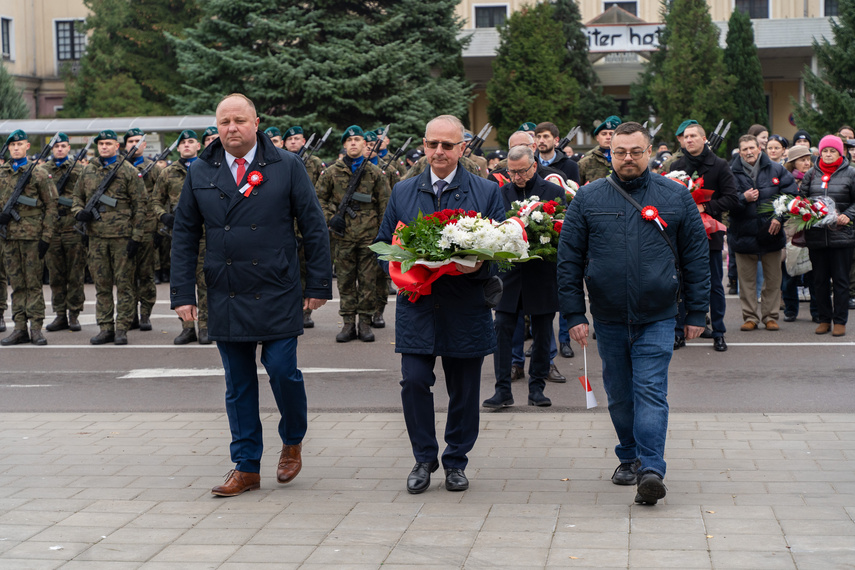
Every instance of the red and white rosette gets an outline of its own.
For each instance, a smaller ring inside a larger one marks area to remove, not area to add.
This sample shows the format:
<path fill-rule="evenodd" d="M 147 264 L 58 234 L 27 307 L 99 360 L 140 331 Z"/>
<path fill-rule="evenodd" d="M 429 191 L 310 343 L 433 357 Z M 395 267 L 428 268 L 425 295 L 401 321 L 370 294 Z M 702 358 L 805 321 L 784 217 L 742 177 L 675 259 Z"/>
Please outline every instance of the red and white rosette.
<path fill-rule="evenodd" d="M 646 221 L 655 221 L 659 226 L 661 230 L 667 227 L 667 223 L 659 216 L 658 209 L 652 205 L 648 205 L 643 207 L 641 211 L 642 218 Z"/>
<path fill-rule="evenodd" d="M 780 180 L 776 177 L 772 179 L 772 181 L 773 185 L 777 185 L 776 186 L 780 184 Z"/>
<path fill-rule="evenodd" d="M 823 189 L 827 189 L 829 180 L 831 176 L 827 174 L 823 175 L 821 180 L 822 180 L 821 188 Z"/>
<path fill-rule="evenodd" d="M 258 171 L 251 171 L 247 176 L 247 183 L 238 191 L 246 197 L 250 197 L 249 196 L 252 190 L 263 182 L 263 175 Z"/>

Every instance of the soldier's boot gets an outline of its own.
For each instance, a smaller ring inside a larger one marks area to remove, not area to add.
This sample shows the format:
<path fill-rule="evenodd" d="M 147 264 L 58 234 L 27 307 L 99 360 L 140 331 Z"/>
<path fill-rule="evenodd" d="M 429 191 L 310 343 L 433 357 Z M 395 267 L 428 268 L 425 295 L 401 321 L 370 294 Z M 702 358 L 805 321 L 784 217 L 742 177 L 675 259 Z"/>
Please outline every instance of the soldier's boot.
<path fill-rule="evenodd" d="M 375 328 L 385 328 L 385 321 L 383 315 L 383 311 L 382 309 L 374 313 L 371 320 L 371 326 Z"/>
<path fill-rule="evenodd" d="M 115 331 L 114 344 L 117 345 L 127 345 L 128 343 L 127 335 L 127 331 L 122 329 L 118 329 Z"/>
<path fill-rule="evenodd" d="M 140 329 L 140 321 L 139 314 L 136 310 L 132 321 L 132 322 L 130 326 L 130 330 L 135 330 Z"/>
<path fill-rule="evenodd" d="M 356 326 L 356 322 L 345 322 L 341 331 L 336 336 L 336 342 L 348 342 L 357 338 Z"/>
<path fill-rule="evenodd" d="M 6 330 L 6 326 L 5 321 L 3 317 L 3 313 L 4 312 L 0 311 L 0 332 L 5 332 Z"/>
<path fill-rule="evenodd" d="M 187 328 L 183 328 L 181 333 L 174 339 L 173 343 L 176 345 L 183 345 L 198 341 L 196 332 L 195 327 L 189 327 Z"/>
<path fill-rule="evenodd" d="M 152 325 L 150 319 L 150 313 L 146 314 L 147 313 L 141 311 L 139 319 L 139 331 L 152 331 Z"/>
<path fill-rule="evenodd" d="M 57 313 L 57 315 L 55 318 L 50 324 L 46 325 L 45 329 L 50 332 L 54 332 L 69 329 L 69 323 L 66 312 Z"/>
<path fill-rule="evenodd" d="M 307 328 L 314 328 L 315 324 L 311 316 L 312 312 L 311 308 L 303 311 L 303 325 L 304 329 Z"/>
<path fill-rule="evenodd" d="M 208 329 L 200 327 L 198 337 L 198 343 L 204 345 L 208 345 L 213 343 L 209 338 L 208 333 Z"/>
<path fill-rule="evenodd" d="M 78 313 L 74 311 L 70 311 L 68 320 L 69 322 L 69 330 L 74 332 L 78 332 L 82 330 L 81 326 L 78 319 Z"/>
<path fill-rule="evenodd" d="M 115 337 L 115 333 L 110 330 L 101 330 L 97 335 L 90 338 L 90 344 L 95 345 L 101 345 L 109 343 L 114 341 Z"/>
<path fill-rule="evenodd" d="M 367 342 L 371 342 L 375 341 L 375 336 L 372 330 L 370 325 L 371 319 L 368 317 L 361 316 L 359 320 L 358 333 L 358 337 L 360 341 Z"/>
<path fill-rule="evenodd" d="M 5 346 L 10 346 L 19 344 L 28 343 L 30 339 L 28 332 L 25 330 L 15 329 L 10 335 L 0 341 L 0 345 Z"/>
<path fill-rule="evenodd" d="M 38 346 L 44 346 L 48 344 L 47 340 L 42 333 L 41 329 L 30 329 L 30 339 L 32 344 Z"/>

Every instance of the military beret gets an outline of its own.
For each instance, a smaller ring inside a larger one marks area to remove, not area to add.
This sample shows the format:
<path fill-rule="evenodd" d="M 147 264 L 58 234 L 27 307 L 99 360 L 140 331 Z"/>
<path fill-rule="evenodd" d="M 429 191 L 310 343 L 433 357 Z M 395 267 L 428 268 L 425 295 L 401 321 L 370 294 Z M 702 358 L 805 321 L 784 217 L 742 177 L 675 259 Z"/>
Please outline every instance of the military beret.
<path fill-rule="evenodd" d="M 114 130 L 107 129 L 99 132 L 97 136 L 95 137 L 94 142 L 98 142 L 102 140 L 113 140 L 117 141 L 118 139 L 117 135 Z"/>
<path fill-rule="evenodd" d="M 178 138 L 179 142 L 187 139 L 191 139 L 198 140 L 198 136 L 194 130 L 189 130 L 189 129 L 181 132 Z"/>
<path fill-rule="evenodd" d="M 793 138 L 794 143 L 799 140 L 806 140 L 810 143 L 812 143 L 811 137 L 809 133 L 805 130 L 798 130 L 795 134 Z"/>
<path fill-rule="evenodd" d="M 678 127 L 675 133 L 675 136 L 681 136 L 684 132 L 687 127 L 691 125 L 697 125 L 699 122 L 689 119 L 691 120 L 686 120 L 681 123 Z"/>
<path fill-rule="evenodd" d="M 464 141 L 468 142 L 469 141 L 473 139 L 474 137 L 472 133 L 468 131 L 465 131 L 464 134 Z"/>
<path fill-rule="evenodd" d="M 617 128 L 622 122 L 620 118 L 616 116 L 612 115 L 607 118 L 594 129 L 593 134 L 595 137 L 601 130 L 613 130 Z"/>
<path fill-rule="evenodd" d="M 415 162 L 416 161 L 420 159 L 423 155 L 423 153 L 417 149 L 412 149 L 406 152 L 406 158 Z"/>
<path fill-rule="evenodd" d="M 534 132 L 536 129 L 536 124 L 532 122 L 524 122 L 518 129 L 518 131 L 529 132 Z"/>
<path fill-rule="evenodd" d="M 366 135 L 360 126 L 352 125 L 346 129 L 342 135 L 341 140 L 342 145 L 349 137 L 357 136 L 362 137 Z"/>
<path fill-rule="evenodd" d="M 10 134 L 6 142 L 9 143 L 20 141 L 25 141 L 29 139 L 26 134 L 22 129 L 18 129 Z"/>
<path fill-rule="evenodd" d="M 384 136 L 385 134 L 385 127 L 380 127 L 376 129 L 374 129 L 374 131 L 378 137 L 380 136 Z"/>
<path fill-rule="evenodd" d="M 282 134 L 280 130 L 276 127 L 271 126 L 264 130 L 264 133 L 270 138 L 277 137 L 275 136 L 282 137 Z"/>
<path fill-rule="evenodd" d="M 130 128 L 125 134 L 123 138 L 123 142 L 127 143 L 128 139 L 132 137 L 139 136 L 144 136 L 144 132 L 138 128 Z"/>
<path fill-rule="evenodd" d="M 203 133 L 203 138 L 210 136 L 217 135 L 218 135 L 218 130 L 216 126 L 208 126 Z"/>
<path fill-rule="evenodd" d="M 298 135 L 303 135 L 304 132 L 301 126 L 292 126 L 284 132 L 283 138 L 287 139 L 287 138 Z"/>
<path fill-rule="evenodd" d="M 69 142 L 69 140 L 67 134 L 60 132 L 58 133 L 57 134 L 57 142 Z"/>
<path fill-rule="evenodd" d="M 378 138 L 378 135 L 373 131 L 368 131 L 364 133 L 364 138 L 366 142 L 376 142 Z"/>

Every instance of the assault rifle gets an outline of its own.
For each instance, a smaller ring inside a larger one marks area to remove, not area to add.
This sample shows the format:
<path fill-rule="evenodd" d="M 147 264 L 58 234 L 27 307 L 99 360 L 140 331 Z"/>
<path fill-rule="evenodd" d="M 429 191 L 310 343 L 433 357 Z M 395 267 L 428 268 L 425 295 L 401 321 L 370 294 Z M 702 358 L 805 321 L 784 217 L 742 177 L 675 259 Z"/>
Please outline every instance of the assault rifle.
<path fill-rule="evenodd" d="M 298 157 L 302 158 L 307 151 L 311 146 L 317 134 L 313 133 L 308 140 L 300 149 L 297 153 Z"/>
<path fill-rule="evenodd" d="M 16 205 L 19 204 L 35 207 L 38 203 L 37 199 L 24 196 L 22 194 L 32 176 L 34 169 L 43 161 L 48 157 L 54 145 L 58 140 L 58 131 L 30 165 L 17 181 L 15 188 L 3 208 L 2 213 L 11 216 L 12 220 L 16 221 L 20 221 L 21 217 L 16 210 Z M 0 225 L 0 238 L 6 239 L 7 229 L 6 225 Z"/>
<path fill-rule="evenodd" d="M 89 200 L 82 211 L 91 214 L 94 220 L 100 220 L 101 216 L 98 207 L 99 203 L 115 208 L 118 202 L 115 198 L 105 196 L 105 193 L 116 177 L 120 168 L 130 156 L 134 155 L 137 149 L 146 140 L 144 135 L 128 153 L 122 154 L 114 168 L 107 174 Z M 79 220 L 75 225 L 74 229 L 83 236 L 87 236 L 86 223 Z"/>
<path fill-rule="evenodd" d="M 94 140 L 94 137 L 89 139 L 87 145 L 77 153 L 71 161 L 68 169 L 56 184 L 57 192 L 59 196 L 58 201 L 59 205 L 71 208 L 72 204 L 72 198 L 62 195 L 65 188 L 69 180 L 73 170 L 79 160 L 85 157 Z"/>
<path fill-rule="evenodd" d="M 158 161 L 166 159 L 178 146 L 180 140 L 179 136 L 172 144 L 172 145 L 165 150 L 153 160 L 148 163 L 138 174 L 139 177 L 145 179 L 149 172 L 151 171 Z M 135 150 L 144 141 L 144 136 L 132 150 Z"/>
<path fill-rule="evenodd" d="M 7 139 L 3 146 L 0 150 L 0 161 L 5 161 L 6 156 L 9 144 L 8 137 Z"/>
<path fill-rule="evenodd" d="M 478 134 L 469 143 L 466 150 L 463 155 L 465 157 L 471 156 L 473 152 L 481 148 L 486 138 L 492 130 L 492 126 L 488 122 Z"/>
<path fill-rule="evenodd" d="M 718 124 L 715 130 L 708 138 L 708 144 L 712 152 L 715 153 L 722 143 L 727 134 L 730 129 L 732 122 L 728 122 L 722 133 L 721 130 L 723 123 L 723 118 Z"/>
<path fill-rule="evenodd" d="M 354 172 L 349 180 L 344 196 L 335 215 L 333 216 L 328 224 L 330 231 L 339 236 L 344 236 L 346 225 L 345 214 L 349 215 L 352 219 L 356 218 L 356 212 L 352 207 L 351 203 L 362 178 L 368 159 L 363 159 L 356 171 Z M 371 153 L 374 154 L 378 153 L 382 142 L 382 137 L 378 137 L 377 141 L 374 144 Z M 388 137 L 389 129 L 391 124 L 387 124 L 383 131 Z"/>
<path fill-rule="evenodd" d="M 304 155 L 303 160 L 305 164 L 311 156 L 319 150 L 324 145 L 332 131 L 332 128 L 328 128 L 323 137 L 315 144 L 314 148 L 312 148 Z"/>
<path fill-rule="evenodd" d="M 580 126 L 575 126 L 561 139 L 558 142 L 555 148 L 563 151 L 563 148 L 570 144 L 571 140 L 577 135 L 581 128 Z"/>
<path fill-rule="evenodd" d="M 386 168 L 391 164 L 395 163 L 406 150 L 411 142 L 413 137 L 409 137 L 401 147 L 383 164 L 382 169 Z"/>

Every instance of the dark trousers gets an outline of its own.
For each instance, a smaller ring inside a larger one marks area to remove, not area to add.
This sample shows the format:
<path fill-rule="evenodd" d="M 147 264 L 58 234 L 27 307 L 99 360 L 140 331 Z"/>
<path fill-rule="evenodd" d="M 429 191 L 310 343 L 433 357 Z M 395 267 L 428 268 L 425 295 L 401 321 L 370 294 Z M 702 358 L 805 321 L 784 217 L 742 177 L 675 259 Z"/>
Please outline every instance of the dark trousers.
<path fill-rule="evenodd" d="M 849 272 L 852 261 L 852 248 L 828 248 L 824 249 L 809 249 L 810 260 L 813 268 L 814 288 L 817 299 L 818 316 L 821 323 L 847 324 L 848 318 L 849 284 Z M 833 305 L 831 298 L 832 287 L 833 289 Z"/>
<path fill-rule="evenodd" d="M 783 277 L 782 282 L 782 298 L 785 308 L 785 315 L 790 315 L 797 317 L 799 313 L 800 299 L 798 293 L 798 287 L 803 286 L 808 287 L 811 296 L 809 306 L 811 317 L 818 317 L 815 292 L 813 282 L 813 272 L 810 271 L 805 274 L 796 276 L 790 276 L 786 270 L 786 263 L 782 262 L 783 267 L 782 272 Z"/>
<path fill-rule="evenodd" d="M 529 393 L 543 392 L 550 365 L 550 339 L 554 342 L 553 327 L 554 313 L 537 315 L 530 315 L 532 336 L 532 354 L 529 366 Z M 497 350 L 493 356 L 494 361 L 495 385 L 496 392 L 510 397 L 512 392 L 510 375 L 512 362 L 512 351 L 514 334 L 521 312 L 513 313 L 496 311 L 494 323 L 497 339 Z"/>
<path fill-rule="evenodd" d="M 225 370 L 226 390 L 226 407 L 232 438 L 230 447 L 231 457 L 238 471 L 258 473 L 263 449 L 262 428 L 259 412 L 259 390 L 256 357 L 257 342 L 228 342 L 218 341 L 217 344 Z M 301 443 L 307 430 L 307 402 L 303 377 L 297 366 L 296 352 L 297 337 L 262 342 L 261 361 L 270 378 L 270 385 L 281 416 L 278 427 L 279 434 L 283 444 L 292 445 Z"/>
<path fill-rule="evenodd" d="M 723 272 L 722 251 L 711 251 L 709 253 L 709 263 L 711 282 L 709 311 L 713 338 L 722 337 L 726 331 L 724 320 L 726 305 L 725 290 L 723 284 Z M 684 336 L 684 330 L 686 311 L 683 303 L 679 303 L 675 329 L 676 336 L 680 337 Z"/>
<path fill-rule="evenodd" d="M 469 461 L 466 455 L 474 446 L 479 430 L 480 380 L 483 357 L 467 358 L 455 358 L 442 356 L 442 363 L 449 400 L 445 437 L 446 447 L 442 455 L 442 464 L 445 469 L 457 468 L 464 469 Z M 431 389 L 437 380 L 434 371 L 437 355 L 402 354 L 401 364 L 402 378 L 401 383 L 402 389 L 401 393 L 404 417 L 416 462 L 434 462 L 437 458 L 439 449 L 436 437 L 434 401 Z"/>

